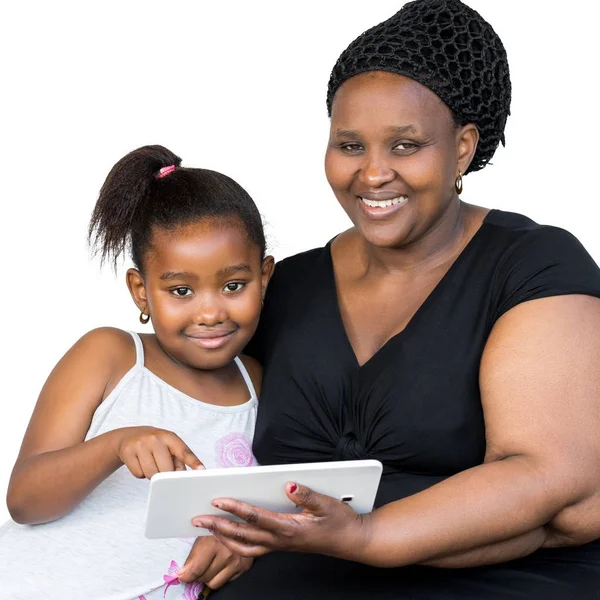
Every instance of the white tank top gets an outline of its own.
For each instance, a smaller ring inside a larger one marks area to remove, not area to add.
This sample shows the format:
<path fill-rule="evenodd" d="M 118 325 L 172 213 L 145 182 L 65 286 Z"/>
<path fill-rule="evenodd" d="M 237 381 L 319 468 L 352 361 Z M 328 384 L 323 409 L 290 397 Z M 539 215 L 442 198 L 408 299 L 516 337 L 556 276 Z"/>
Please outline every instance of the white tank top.
<path fill-rule="evenodd" d="M 105 480 L 69 514 L 53 522 L 40 525 L 11 525 L 0 530 L 0 597 L 12 600 L 40 598 L 47 600 L 122 600 L 162 598 L 196 599 L 200 586 L 181 583 L 175 576 L 187 557 L 194 539 L 148 540 L 143 534 L 149 481 L 136 479 L 124 465 Z M 251 449 L 258 401 L 252 382 L 240 358 L 234 358 L 250 391 L 250 400 L 238 406 L 217 406 L 197 400 L 172 387 L 145 367 L 142 342 L 136 333 L 131 333 L 136 347 L 136 363 L 95 411 L 86 440 L 116 428 L 146 425 L 174 431 L 208 468 L 256 465 Z"/>

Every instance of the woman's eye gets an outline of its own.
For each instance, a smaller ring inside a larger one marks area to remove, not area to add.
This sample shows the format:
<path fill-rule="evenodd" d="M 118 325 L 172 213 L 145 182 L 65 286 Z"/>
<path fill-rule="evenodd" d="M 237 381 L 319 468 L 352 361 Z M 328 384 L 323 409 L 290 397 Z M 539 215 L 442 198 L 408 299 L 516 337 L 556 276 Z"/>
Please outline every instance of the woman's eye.
<path fill-rule="evenodd" d="M 340 146 L 343 152 L 347 153 L 348 154 L 356 154 L 362 151 L 362 146 L 360 144 L 356 143 L 348 143 Z"/>
<path fill-rule="evenodd" d="M 408 153 L 413 152 L 418 149 L 418 145 L 414 143 L 408 142 L 402 142 L 400 143 L 399 143 L 394 146 L 394 150 L 399 152 Z"/>
<path fill-rule="evenodd" d="M 243 288 L 245 284 L 242 282 L 230 282 L 224 286 L 224 291 L 229 292 L 235 292 L 239 291 Z"/>
<path fill-rule="evenodd" d="M 175 296 L 182 297 L 187 296 L 192 294 L 192 290 L 188 287 L 185 287 L 181 286 L 183 287 L 178 287 L 172 290 L 172 292 Z"/>

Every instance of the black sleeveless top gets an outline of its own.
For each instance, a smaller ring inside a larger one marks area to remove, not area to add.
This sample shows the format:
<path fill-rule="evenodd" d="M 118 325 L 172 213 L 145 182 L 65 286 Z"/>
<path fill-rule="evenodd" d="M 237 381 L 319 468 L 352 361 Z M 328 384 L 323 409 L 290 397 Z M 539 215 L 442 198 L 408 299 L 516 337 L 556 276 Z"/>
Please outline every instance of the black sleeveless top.
<path fill-rule="evenodd" d="M 275 268 L 258 331 L 247 350 L 265 366 L 253 451 L 261 465 L 366 458 L 379 459 L 385 465 L 376 506 L 414 494 L 454 474 L 483 462 L 485 450 L 485 434 L 479 387 L 479 365 L 484 347 L 496 319 L 516 305 L 527 300 L 566 294 L 584 294 L 600 297 L 600 270 L 579 242 L 565 230 L 539 225 L 520 215 L 494 210 L 401 333 L 390 339 L 370 360 L 360 367 L 344 329 L 337 299 L 330 245 L 285 259 Z M 218 598 L 417 598 L 421 599 L 454 598 L 600 598 L 600 542 L 581 547 L 538 551 L 529 557 L 497 566 L 455 570 L 445 570 L 418 566 L 384 570 L 321 556 L 275 553 L 259 558 L 251 571 L 216 594 Z"/>

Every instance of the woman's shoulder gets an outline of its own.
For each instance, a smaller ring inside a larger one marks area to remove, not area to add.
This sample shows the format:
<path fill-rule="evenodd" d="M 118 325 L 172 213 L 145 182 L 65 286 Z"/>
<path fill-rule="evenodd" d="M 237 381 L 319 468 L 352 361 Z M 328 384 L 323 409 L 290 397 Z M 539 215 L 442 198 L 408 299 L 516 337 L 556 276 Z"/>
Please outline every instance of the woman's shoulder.
<path fill-rule="evenodd" d="M 300 275 L 311 273 L 329 252 L 329 248 L 331 241 L 326 245 L 301 252 L 282 259 L 276 263 L 274 275 L 277 274 L 278 277 L 294 277 Z"/>
<path fill-rule="evenodd" d="M 486 218 L 490 239 L 499 244 L 500 255 L 495 270 L 495 297 L 498 304 L 496 316 L 499 316 L 517 304 L 526 301 L 544 297 L 571 294 L 584 294 L 600 297 L 600 269 L 594 260 L 576 237 L 565 229 L 550 225 L 542 225 L 523 215 L 503 211 L 493 210 Z"/>
<path fill-rule="evenodd" d="M 538 264 L 550 264 L 558 260 L 569 263 L 582 261 L 593 271 L 597 270 L 597 265 L 578 239 L 570 232 L 558 226 L 540 224 L 525 215 L 506 211 L 492 210 L 485 219 L 485 223 L 493 236 L 503 245 L 503 252 L 502 263 L 512 269 L 519 265 L 525 267 Z"/>

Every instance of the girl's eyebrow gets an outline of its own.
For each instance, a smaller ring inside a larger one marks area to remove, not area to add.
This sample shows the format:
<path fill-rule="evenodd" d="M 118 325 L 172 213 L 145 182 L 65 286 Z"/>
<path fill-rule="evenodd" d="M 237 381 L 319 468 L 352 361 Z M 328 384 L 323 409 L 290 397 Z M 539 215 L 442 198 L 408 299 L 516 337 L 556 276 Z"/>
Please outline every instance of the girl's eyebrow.
<path fill-rule="evenodd" d="M 171 271 L 164 273 L 160 276 L 160 280 L 167 281 L 173 279 L 194 279 L 198 277 L 195 274 L 190 272 L 176 272 Z"/>
<path fill-rule="evenodd" d="M 222 277 L 227 277 L 239 272 L 244 272 L 251 273 L 252 269 L 250 265 L 243 263 L 241 263 L 221 268 L 217 272 L 217 276 Z M 159 276 L 161 281 L 168 281 L 174 279 L 198 279 L 198 276 L 192 272 L 178 272 L 168 271 Z"/>
<path fill-rule="evenodd" d="M 244 272 L 251 273 L 252 269 L 250 265 L 243 263 L 233 265 L 220 269 L 217 273 L 218 276 L 223 277 L 227 277 L 232 275 L 238 272 Z"/>

